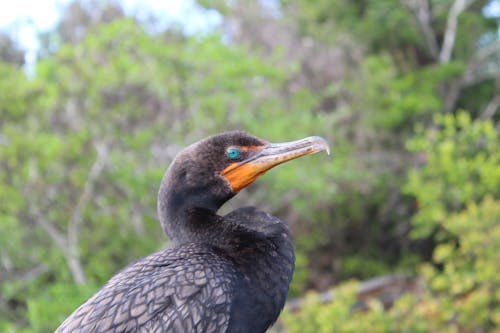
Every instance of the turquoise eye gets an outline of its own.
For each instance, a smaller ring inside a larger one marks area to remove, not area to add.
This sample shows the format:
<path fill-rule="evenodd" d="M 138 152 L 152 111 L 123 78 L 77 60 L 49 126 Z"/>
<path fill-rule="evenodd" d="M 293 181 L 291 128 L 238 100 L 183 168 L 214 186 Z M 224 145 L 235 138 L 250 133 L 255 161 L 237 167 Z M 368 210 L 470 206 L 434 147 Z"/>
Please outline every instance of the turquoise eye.
<path fill-rule="evenodd" d="M 229 148 L 227 151 L 227 156 L 231 159 L 237 159 L 239 157 L 240 153 L 240 151 L 236 148 Z"/>

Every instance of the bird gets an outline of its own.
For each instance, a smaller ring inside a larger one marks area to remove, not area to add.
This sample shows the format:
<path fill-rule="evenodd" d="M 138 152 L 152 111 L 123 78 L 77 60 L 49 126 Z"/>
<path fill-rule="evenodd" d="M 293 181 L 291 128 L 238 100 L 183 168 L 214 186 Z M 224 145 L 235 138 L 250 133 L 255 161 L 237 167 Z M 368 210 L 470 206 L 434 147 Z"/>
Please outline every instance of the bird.
<path fill-rule="evenodd" d="M 176 155 L 164 175 L 158 192 L 157 211 L 161 226 L 171 242 L 167 248 L 142 258 L 126 267 L 115 275 L 95 294 L 80 306 L 57 328 L 56 333 L 77 332 L 135 332 L 254 333 L 265 332 L 277 319 L 284 306 L 294 269 L 295 257 L 289 229 L 284 221 L 254 207 L 242 207 L 222 216 L 217 213 L 221 206 L 271 168 L 299 157 L 324 151 L 330 153 L 326 139 L 316 136 L 289 142 L 271 143 L 243 131 L 230 131 L 208 137 L 189 146 Z"/>

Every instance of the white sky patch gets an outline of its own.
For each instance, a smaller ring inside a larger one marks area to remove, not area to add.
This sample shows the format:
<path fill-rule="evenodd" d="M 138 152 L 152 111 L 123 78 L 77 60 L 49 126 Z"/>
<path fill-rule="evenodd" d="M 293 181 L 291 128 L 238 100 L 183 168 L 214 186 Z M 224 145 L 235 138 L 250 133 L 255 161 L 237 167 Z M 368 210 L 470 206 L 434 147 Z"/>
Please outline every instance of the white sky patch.
<path fill-rule="evenodd" d="M 41 32 L 49 30 L 54 27 L 59 18 L 60 8 L 71 0 L 15 0 L 13 1 L 3 1 L 0 10 L 0 29 L 8 32 L 19 42 L 22 49 L 26 50 L 26 63 L 33 64 L 36 60 L 36 54 L 39 47 L 37 35 Z M 140 16 L 151 12 L 161 19 L 163 24 L 171 24 L 179 26 L 188 35 L 210 31 L 219 25 L 222 21 L 221 15 L 216 10 L 207 10 L 201 7 L 193 0 L 121 0 L 127 14 L 136 14 Z M 483 10 L 483 14 L 488 17 L 500 17 L 500 0 L 493 0 Z M 268 6 L 276 5 L 277 0 L 260 0 Z"/>
<path fill-rule="evenodd" d="M 68 1 L 58 0 L 43 0 L 39 1 L 33 0 L 18 0 L 16 1 L 6 1 L 2 4 L 0 12 L 0 29 L 9 31 L 12 35 L 21 45 L 21 47 L 29 51 L 38 47 L 37 36 L 38 32 L 47 30 L 54 26 L 59 16 L 57 8 Z"/>
<path fill-rule="evenodd" d="M 488 17 L 493 17 L 500 18 L 500 1 L 496 0 L 495 1 L 491 1 L 487 6 L 486 5 L 483 11 L 484 15 Z"/>
<path fill-rule="evenodd" d="M 39 33 L 54 28 L 60 16 L 60 9 L 71 0 L 15 0 L 13 1 L 3 1 L 0 11 L 0 29 L 9 32 L 26 52 L 25 59 L 28 66 L 33 65 L 36 60 L 36 55 L 39 45 L 37 37 Z M 222 16 L 215 10 L 207 10 L 201 7 L 193 0 L 122 0 L 121 2 L 127 14 L 144 14 L 151 12 L 167 24 L 173 24 L 179 26 L 188 35 L 210 31 L 222 22 Z"/>
<path fill-rule="evenodd" d="M 222 22 L 222 17 L 216 10 L 207 10 L 198 5 L 194 0 L 168 1 L 152 0 L 143 1 L 136 0 L 123 0 L 123 5 L 127 14 L 136 14 L 141 15 L 141 13 L 147 14 L 148 12 L 152 12 L 158 17 L 162 18 L 167 24 L 174 24 L 182 27 L 183 32 L 189 35 L 210 31 Z"/>

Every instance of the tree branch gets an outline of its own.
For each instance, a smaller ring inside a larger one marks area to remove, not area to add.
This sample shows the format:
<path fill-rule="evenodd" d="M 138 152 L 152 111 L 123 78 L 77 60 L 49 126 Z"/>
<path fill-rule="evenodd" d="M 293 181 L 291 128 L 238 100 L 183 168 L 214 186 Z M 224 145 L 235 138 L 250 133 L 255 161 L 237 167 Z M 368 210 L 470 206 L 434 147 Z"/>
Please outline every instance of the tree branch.
<path fill-rule="evenodd" d="M 494 41 L 487 46 L 482 48 L 477 52 L 469 63 L 465 74 L 464 75 L 464 85 L 470 85 L 478 83 L 486 79 L 500 78 L 500 66 L 497 65 L 500 63 L 500 41 Z"/>
<path fill-rule="evenodd" d="M 500 95 L 495 95 L 490 101 L 479 117 L 481 119 L 489 119 L 493 117 L 498 110 L 500 106 Z"/>
<path fill-rule="evenodd" d="M 85 207 L 91 199 L 94 191 L 94 185 L 96 180 L 103 170 L 107 160 L 108 152 L 106 145 L 99 143 L 95 143 L 97 154 L 96 158 L 90 170 L 81 195 L 73 212 L 69 222 L 67 239 L 69 255 L 69 264 L 74 274 L 75 282 L 79 284 L 85 283 L 86 279 L 84 272 L 78 259 L 78 247 L 80 230 L 83 219 L 83 212 Z"/>
<path fill-rule="evenodd" d="M 43 214 L 35 203 L 31 200 L 27 199 L 28 211 L 31 216 L 32 216 L 34 223 L 39 225 L 43 229 L 44 229 L 49 236 L 55 243 L 60 249 L 64 254 L 68 248 L 67 241 L 64 236 L 64 234 L 59 231 L 54 224 L 46 220 Z M 24 192 L 25 197 L 29 198 L 27 189 L 25 189 Z"/>
<path fill-rule="evenodd" d="M 406 5 L 414 14 L 417 20 L 420 29 L 424 39 L 424 41 L 433 59 L 437 60 L 439 56 L 439 48 L 435 32 L 432 26 L 432 15 L 430 7 L 428 0 L 402 0 L 404 5 Z"/>
<path fill-rule="evenodd" d="M 377 298 L 387 308 L 391 306 L 402 294 L 410 292 L 416 294 L 421 291 L 421 283 L 420 278 L 401 275 L 390 275 L 374 278 L 360 282 L 357 296 L 358 302 L 354 305 L 354 310 L 361 310 L 366 308 L 365 300 L 372 298 Z M 335 290 L 330 290 L 318 294 L 318 303 L 325 304 L 332 302 L 335 298 Z M 293 312 L 299 311 L 304 305 L 304 300 L 303 298 L 292 300 L 287 302 L 286 309 Z"/>
<path fill-rule="evenodd" d="M 28 200 L 28 209 L 33 218 L 35 223 L 45 230 L 50 237 L 55 243 L 65 257 L 73 279 L 77 284 L 83 284 L 87 281 L 82 267 L 77 255 L 72 251 L 70 249 L 68 241 L 60 231 L 56 228 L 54 224 L 49 221 L 45 219 L 44 215 L 32 201 L 33 200 Z"/>
<path fill-rule="evenodd" d="M 439 56 L 439 63 L 448 63 L 450 60 L 456 38 L 456 34 L 458 22 L 458 16 L 474 1 L 462 0 L 455 0 L 449 12 L 443 42 Z"/>
<path fill-rule="evenodd" d="M 15 276 L 15 280 L 22 285 L 27 285 L 32 281 L 36 279 L 41 275 L 48 271 L 49 271 L 49 266 L 45 264 L 39 264 L 28 271 L 18 275 L 19 276 Z"/>
<path fill-rule="evenodd" d="M 483 81 L 495 78 L 500 78 L 500 70 L 498 66 L 499 58 L 500 42 L 495 41 L 488 46 L 480 49 L 469 62 L 460 80 L 450 83 L 448 87 L 444 88 L 444 97 L 445 101 L 444 106 L 444 112 L 448 113 L 453 111 L 462 90 L 467 87 L 477 84 Z M 498 107 L 499 106 L 495 106 L 498 100 L 492 99 L 490 103 L 483 112 L 481 117 L 488 117 L 489 114 L 493 115 Z"/>
<path fill-rule="evenodd" d="M 59 231 L 54 224 L 49 221 L 45 219 L 44 215 L 39 209 L 33 202 L 32 200 L 27 200 L 28 204 L 28 210 L 33 219 L 34 223 L 40 226 L 44 230 L 45 230 L 50 237 L 63 254 L 65 258 L 71 273 L 74 281 L 79 284 L 83 284 L 86 280 L 84 272 L 80 262 L 77 256 L 70 249 L 68 241 L 64 236 L 64 234 Z"/>
<path fill-rule="evenodd" d="M 458 23 L 458 17 L 467 7 L 476 0 L 455 0 L 452 5 L 449 11 L 444 35 L 443 42 L 440 49 L 437 41 L 436 34 L 432 26 L 432 11 L 428 0 L 401 0 L 415 15 L 426 45 L 432 57 L 440 63 L 447 63 L 450 61 L 456 38 Z"/>
<path fill-rule="evenodd" d="M 96 143 L 95 146 L 97 152 L 97 156 L 90 170 L 81 195 L 74 209 L 69 221 L 67 235 L 66 237 L 54 224 L 47 220 L 33 200 L 27 200 L 29 214 L 33 217 L 34 223 L 40 226 L 50 237 L 62 252 L 66 260 L 74 281 L 78 284 L 85 284 L 86 278 L 83 268 L 79 259 L 78 251 L 79 235 L 83 218 L 84 209 L 92 197 L 94 189 L 94 185 L 96 180 L 104 168 L 107 158 L 108 153 L 107 148 L 104 144 Z M 27 188 L 24 191 L 26 197 L 29 197 L 29 192 Z"/>

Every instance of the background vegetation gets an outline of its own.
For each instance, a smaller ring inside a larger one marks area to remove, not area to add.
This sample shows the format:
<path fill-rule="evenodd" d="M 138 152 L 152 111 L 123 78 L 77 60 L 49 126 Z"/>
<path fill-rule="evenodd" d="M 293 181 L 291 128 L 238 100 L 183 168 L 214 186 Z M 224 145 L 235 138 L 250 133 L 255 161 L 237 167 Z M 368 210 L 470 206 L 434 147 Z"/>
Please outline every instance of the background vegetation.
<path fill-rule="evenodd" d="M 322 135 L 331 142 L 334 158 L 312 157 L 278 168 L 235 198 L 223 211 L 245 204 L 257 205 L 289 221 L 296 241 L 297 267 L 289 298 L 302 298 L 300 309 L 286 309 L 275 331 L 288 332 L 499 332 L 500 316 L 500 152 L 499 148 L 500 64 L 499 18 L 489 9 L 499 1 L 444 0 L 314 1 L 199 1 L 199 6 L 219 12 L 223 19 L 217 29 L 189 36 L 179 27 L 159 24 L 161 16 L 126 14 L 119 1 L 72 1 L 64 7 L 57 27 L 40 35 L 41 46 L 31 76 L 23 67 L 23 51 L 7 30 L 0 34 L 0 332 L 50 332 L 79 304 L 97 290 L 112 274 L 131 261 L 166 246 L 156 218 L 156 193 L 163 171 L 178 151 L 191 142 L 224 130 L 241 129 L 272 141 L 292 140 L 310 135 Z M 417 280 L 419 285 L 388 305 L 374 297 L 359 305 L 359 280 L 394 273 L 404 274 Z M 334 288 L 334 301 L 325 304 L 316 293 Z"/>

